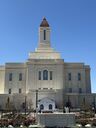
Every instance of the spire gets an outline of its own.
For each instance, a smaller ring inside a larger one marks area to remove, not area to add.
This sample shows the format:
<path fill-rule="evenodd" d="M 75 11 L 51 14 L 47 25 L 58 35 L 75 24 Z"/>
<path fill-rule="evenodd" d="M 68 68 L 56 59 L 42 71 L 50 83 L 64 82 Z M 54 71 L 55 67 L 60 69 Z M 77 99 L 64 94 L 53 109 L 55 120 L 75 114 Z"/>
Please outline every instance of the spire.
<path fill-rule="evenodd" d="M 51 29 L 45 17 L 44 17 L 39 27 L 39 35 L 38 33 L 39 37 L 38 46 L 35 51 L 36 52 L 31 52 L 29 55 L 29 59 L 60 59 L 60 54 L 54 51 L 54 50 L 51 46 L 50 35 Z"/>
<path fill-rule="evenodd" d="M 44 17 L 40 25 L 39 30 L 39 43 L 38 47 L 41 48 L 50 48 L 50 28 L 48 23 L 45 17 Z"/>
<path fill-rule="evenodd" d="M 45 17 L 44 17 L 40 25 L 40 27 L 49 27 L 48 21 L 47 21 Z"/>

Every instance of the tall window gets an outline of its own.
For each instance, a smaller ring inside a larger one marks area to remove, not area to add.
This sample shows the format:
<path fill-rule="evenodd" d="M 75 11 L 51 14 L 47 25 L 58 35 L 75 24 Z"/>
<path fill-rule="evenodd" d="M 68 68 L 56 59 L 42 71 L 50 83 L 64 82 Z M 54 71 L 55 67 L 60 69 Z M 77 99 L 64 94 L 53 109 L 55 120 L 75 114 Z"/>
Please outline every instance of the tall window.
<path fill-rule="evenodd" d="M 52 104 L 49 104 L 49 111 L 51 109 L 52 111 Z"/>
<path fill-rule="evenodd" d="M 22 89 L 20 87 L 19 89 L 19 93 L 22 93 Z"/>
<path fill-rule="evenodd" d="M 72 88 L 69 88 L 69 93 L 72 93 Z"/>
<path fill-rule="evenodd" d="M 53 74 L 51 70 L 50 72 L 50 80 L 52 80 L 52 74 Z"/>
<path fill-rule="evenodd" d="M 71 73 L 68 73 L 68 80 L 71 81 Z"/>
<path fill-rule="evenodd" d="M 48 72 L 49 71 L 45 70 L 43 72 L 43 80 L 48 80 Z"/>
<path fill-rule="evenodd" d="M 46 30 L 44 30 L 44 40 L 46 40 Z"/>
<path fill-rule="evenodd" d="M 82 80 L 81 79 L 81 75 L 82 74 L 78 73 L 78 81 Z"/>
<path fill-rule="evenodd" d="M 12 73 L 9 73 L 9 81 L 12 81 Z"/>
<path fill-rule="evenodd" d="M 19 73 L 19 81 L 22 81 L 22 73 Z"/>
<path fill-rule="evenodd" d="M 38 75 L 38 79 L 41 80 L 41 71 L 39 71 Z"/>
<path fill-rule="evenodd" d="M 44 105 L 42 103 L 40 106 L 40 110 L 43 110 L 44 109 Z"/>
<path fill-rule="evenodd" d="M 9 94 L 13 93 L 11 91 L 11 87 L 9 90 Z"/>
<path fill-rule="evenodd" d="M 82 93 L 82 88 L 79 88 L 79 93 Z"/>

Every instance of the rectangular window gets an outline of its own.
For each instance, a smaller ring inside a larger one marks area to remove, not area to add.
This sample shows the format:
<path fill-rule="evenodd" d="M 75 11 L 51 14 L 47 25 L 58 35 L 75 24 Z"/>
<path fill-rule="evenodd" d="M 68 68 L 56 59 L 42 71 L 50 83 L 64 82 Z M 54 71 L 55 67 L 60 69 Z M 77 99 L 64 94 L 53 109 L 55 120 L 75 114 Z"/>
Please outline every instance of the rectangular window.
<path fill-rule="evenodd" d="M 11 87 L 9 90 L 9 94 L 13 93 L 11 91 Z"/>
<path fill-rule="evenodd" d="M 38 79 L 41 80 L 41 71 L 39 71 L 39 72 L 38 76 L 39 74 Z"/>
<path fill-rule="evenodd" d="M 52 80 L 52 74 L 53 74 L 51 70 L 50 72 L 50 80 Z"/>
<path fill-rule="evenodd" d="M 9 73 L 9 81 L 12 81 L 12 73 Z"/>
<path fill-rule="evenodd" d="M 44 40 L 46 40 L 46 30 L 44 30 Z"/>
<path fill-rule="evenodd" d="M 44 90 L 48 90 L 48 88 L 43 88 Z"/>
<path fill-rule="evenodd" d="M 69 93 L 72 93 L 72 88 L 69 88 Z"/>
<path fill-rule="evenodd" d="M 22 93 L 22 89 L 20 87 L 19 89 L 19 93 Z"/>
<path fill-rule="evenodd" d="M 71 73 L 68 73 L 68 80 L 71 81 Z"/>
<path fill-rule="evenodd" d="M 19 81 L 22 81 L 22 73 L 20 73 L 19 76 Z"/>
<path fill-rule="evenodd" d="M 82 88 L 79 88 L 79 93 L 82 93 Z"/>
<path fill-rule="evenodd" d="M 82 80 L 81 79 L 81 75 L 82 74 L 78 73 L 78 81 Z"/>

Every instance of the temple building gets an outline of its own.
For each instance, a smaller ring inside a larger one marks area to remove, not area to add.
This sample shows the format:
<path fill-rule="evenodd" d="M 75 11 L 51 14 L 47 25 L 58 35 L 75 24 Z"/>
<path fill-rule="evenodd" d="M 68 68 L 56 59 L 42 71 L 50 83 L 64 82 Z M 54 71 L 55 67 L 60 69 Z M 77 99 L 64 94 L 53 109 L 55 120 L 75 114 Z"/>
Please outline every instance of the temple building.
<path fill-rule="evenodd" d="M 8 105 L 11 110 L 13 108 L 12 107 L 17 110 L 22 110 L 26 105 L 26 109 L 36 109 L 37 106 L 39 110 L 50 110 L 54 111 L 56 109 L 61 109 L 65 107 L 63 106 L 68 106 L 72 108 L 81 108 L 85 105 L 86 106 L 94 106 L 95 108 L 95 104 L 96 100 L 95 99 L 96 95 L 91 93 L 91 87 L 90 70 L 90 66 L 83 63 L 76 62 L 70 63 L 71 62 L 66 62 L 61 58 L 60 53 L 54 50 L 51 46 L 50 34 L 51 30 L 50 26 L 46 18 L 43 18 L 43 19 L 39 27 L 39 38 L 38 45 L 34 52 L 29 52 L 29 56 L 27 61 L 22 63 L 7 63 L 3 66 L 0 66 L 0 108 L 3 109 L 8 109 Z"/>

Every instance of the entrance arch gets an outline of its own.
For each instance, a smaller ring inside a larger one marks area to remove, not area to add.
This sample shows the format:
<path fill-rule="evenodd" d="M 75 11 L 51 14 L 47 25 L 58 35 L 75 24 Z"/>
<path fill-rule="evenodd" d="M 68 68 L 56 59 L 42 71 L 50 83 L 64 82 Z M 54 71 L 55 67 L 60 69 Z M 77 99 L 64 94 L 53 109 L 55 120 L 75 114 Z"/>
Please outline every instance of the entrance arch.
<path fill-rule="evenodd" d="M 45 97 L 46 98 L 41 98 L 43 99 L 39 100 L 38 105 L 38 110 L 42 111 L 40 112 L 49 111 L 54 111 L 55 109 L 55 101 L 52 99 Z"/>

